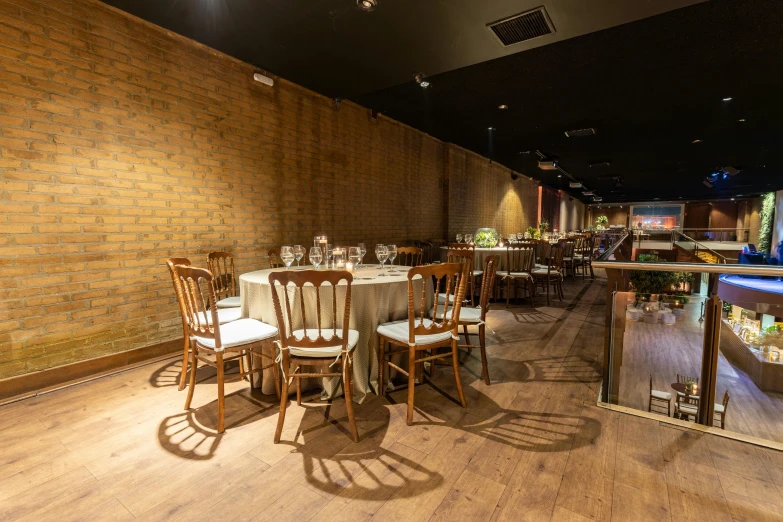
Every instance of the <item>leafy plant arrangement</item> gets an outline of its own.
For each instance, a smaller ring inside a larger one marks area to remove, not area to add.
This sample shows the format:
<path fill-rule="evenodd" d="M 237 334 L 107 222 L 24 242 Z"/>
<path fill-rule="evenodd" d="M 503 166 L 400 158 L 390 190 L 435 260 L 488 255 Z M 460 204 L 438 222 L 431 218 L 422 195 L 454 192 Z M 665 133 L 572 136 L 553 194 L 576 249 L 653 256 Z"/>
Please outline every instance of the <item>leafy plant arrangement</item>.
<path fill-rule="evenodd" d="M 498 243 L 499 237 L 495 229 L 480 229 L 474 236 L 474 242 L 478 247 L 483 248 L 491 248 L 495 247 Z"/>
<path fill-rule="evenodd" d="M 548 221 L 544 220 L 538 224 L 538 228 L 541 235 L 542 234 L 549 228 L 549 224 Z"/>
<path fill-rule="evenodd" d="M 601 215 L 603 216 L 598 216 L 596 220 L 596 224 L 601 227 L 604 228 L 607 226 L 609 221 L 607 216 L 605 215 Z"/>
<path fill-rule="evenodd" d="M 770 192 L 762 195 L 762 208 L 760 216 L 761 220 L 759 235 L 759 251 L 766 253 L 771 253 L 771 244 L 773 232 L 775 207 L 775 192 Z"/>
<path fill-rule="evenodd" d="M 539 230 L 535 227 L 532 226 L 528 227 L 527 232 L 530 236 L 532 238 L 539 238 L 540 236 Z"/>
<path fill-rule="evenodd" d="M 637 300 L 646 300 L 653 294 L 664 294 L 670 291 L 677 281 L 677 273 L 673 272 L 655 271 L 647 271 L 635 270 L 630 272 L 630 281 L 637 293 Z M 640 254 L 638 260 L 642 262 L 661 263 L 667 262 L 654 254 Z"/>

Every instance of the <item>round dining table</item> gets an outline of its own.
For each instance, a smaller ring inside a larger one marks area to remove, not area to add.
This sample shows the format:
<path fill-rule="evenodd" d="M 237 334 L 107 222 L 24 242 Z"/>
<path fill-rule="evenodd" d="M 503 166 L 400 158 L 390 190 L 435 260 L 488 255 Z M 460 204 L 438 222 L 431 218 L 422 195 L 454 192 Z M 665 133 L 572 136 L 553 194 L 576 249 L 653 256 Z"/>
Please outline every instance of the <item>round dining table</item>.
<path fill-rule="evenodd" d="M 361 404 L 370 392 L 378 393 L 378 376 L 379 368 L 378 351 L 379 345 L 377 327 L 383 323 L 408 319 L 408 268 L 395 266 L 393 272 L 388 265 L 383 269 L 378 265 L 361 265 L 353 274 L 351 290 L 350 328 L 359 331 L 359 340 L 352 355 L 353 365 L 352 381 L 353 385 L 353 400 Z M 240 275 L 239 280 L 242 317 L 249 317 L 274 326 L 278 325 L 268 276 L 274 271 L 286 271 L 285 267 L 255 271 Z M 321 399 L 327 400 L 340 395 L 342 391 L 339 377 L 310 380 L 309 385 L 323 386 Z M 274 382 L 271 369 L 267 369 L 257 377 L 263 394 L 274 394 Z M 342 327 L 346 283 L 342 282 L 337 288 L 337 329 Z M 305 314 L 308 319 L 308 328 L 312 327 L 311 318 L 315 318 L 316 301 L 314 288 L 312 300 L 305 295 Z M 425 305 L 429 310 L 433 305 L 432 282 L 427 280 Z M 413 280 L 414 290 L 419 296 L 424 282 L 419 275 Z M 296 328 L 301 328 L 301 317 L 292 317 Z M 312 270 L 313 266 L 289 268 L 291 270 Z M 326 302 L 331 304 L 331 299 L 321 300 L 322 313 Z M 281 287 L 279 291 L 281 306 L 283 293 Z M 327 316 L 324 321 L 330 320 Z"/>

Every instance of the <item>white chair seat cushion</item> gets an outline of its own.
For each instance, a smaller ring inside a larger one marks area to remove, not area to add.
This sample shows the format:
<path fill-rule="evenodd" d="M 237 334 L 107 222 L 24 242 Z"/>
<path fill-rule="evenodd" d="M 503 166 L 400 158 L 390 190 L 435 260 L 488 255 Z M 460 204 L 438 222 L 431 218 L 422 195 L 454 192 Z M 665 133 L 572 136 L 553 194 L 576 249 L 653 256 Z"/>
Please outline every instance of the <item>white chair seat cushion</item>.
<path fill-rule="evenodd" d="M 444 293 L 439 293 L 438 298 L 438 304 L 445 304 L 446 298 L 446 294 Z M 454 303 L 454 294 L 449 294 L 449 303 L 452 304 Z"/>
<path fill-rule="evenodd" d="M 721 413 L 725 412 L 725 408 L 724 408 L 723 404 L 717 404 L 716 402 L 714 410 L 717 413 Z"/>
<path fill-rule="evenodd" d="M 535 263 L 534 268 L 539 269 L 547 269 L 548 267 L 548 265 L 541 264 L 537 263 Z"/>
<path fill-rule="evenodd" d="M 699 412 L 697 406 L 691 404 L 687 404 L 679 403 L 678 406 L 679 411 L 693 415 L 695 415 Z"/>
<path fill-rule="evenodd" d="M 290 355 L 302 357 L 335 357 L 341 353 L 342 349 L 342 345 L 338 344 L 334 346 L 314 348 L 312 347 L 289 347 L 289 351 Z M 348 338 L 347 349 L 349 352 L 353 350 L 359 341 L 359 331 L 348 329 Z M 314 340 L 318 338 L 318 329 L 308 328 L 307 335 L 310 339 Z M 305 335 L 303 328 L 292 332 L 293 336 L 298 339 L 303 339 Z M 322 330 L 323 336 L 331 340 L 332 330 Z M 342 340 L 342 331 L 338 329 L 337 336 L 338 340 Z"/>
<path fill-rule="evenodd" d="M 677 396 L 681 397 L 685 397 L 685 394 L 682 393 L 677 391 L 677 393 L 676 391 Z M 700 398 L 700 396 L 690 396 L 693 398 L 697 400 L 701 399 Z"/>
<path fill-rule="evenodd" d="M 465 307 L 460 307 L 459 320 L 460 322 L 477 323 L 481 323 L 481 308 Z"/>
<path fill-rule="evenodd" d="M 670 393 L 657 390 L 652 390 L 651 392 L 651 396 L 658 399 L 663 400 L 670 401 L 672 397 Z"/>
<path fill-rule="evenodd" d="M 230 322 L 220 326 L 220 333 L 222 344 L 222 349 L 225 349 L 268 339 L 275 337 L 278 333 L 278 329 L 275 327 L 254 319 L 246 318 Z M 215 349 L 215 340 L 201 337 L 195 337 L 198 344 L 206 348 Z"/>
<path fill-rule="evenodd" d="M 377 329 L 377 333 L 386 337 L 402 343 L 408 344 L 409 340 L 409 329 L 408 320 L 393 322 L 380 325 Z M 416 345 L 425 345 L 437 343 L 452 339 L 452 331 L 437 334 L 421 335 L 415 335 L 415 341 Z M 424 319 L 424 326 L 429 327 L 433 322 L 429 319 Z M 419 326 L 420 319 L 417 317 L 414 325 Z"/>
<path fill-rule="evenodd" d="M 240 306 L 235 308 L 218 308 L 217 311 L 219 324 L 223 324 L 235 321 L 241 318 L 241 310 Z M 201 325 L 205 323 L 210 326 L 213 324 L 212 315 L 209 311 L 206 314 L 206 318 L 204 312 L 199 312 Z"/>
<path fill-rule="evenodd" d="M 530 278 L 530 274 L 525 272 L 515 272 L 501 271 L 497 271 L 495 274 L 501 277 L 506 277 L 526 279 Z"/>
<path fill-rule="evenodd" d="M 531 272 L 535 276 L 544 276 L 548 275 L 555 276 L 559 276 L 560 272 L 556 270 L 551 270 L 551 272 L 546 268 L 540 269 L 542 268 L 536 268 Z"/>
<path fill-rule="evenodd" d="M 217 302 L 217 308 L 229 308 L 240 307 L 241 305 L 240 296 L 235 296 L 233 297 L 229 297 L 221 300 Z"/>
<path fill-rule="evenodd" d="M 568 256 L 564 256 L 563 259 L 564 261 L 569 262 L 573 261 L 573 257 Z"/>
<path fill-rule="evenodd" d="M 476 277 L 483 275 L 483 271 L 481 270 L 473 270 L 473 276 Z"/>

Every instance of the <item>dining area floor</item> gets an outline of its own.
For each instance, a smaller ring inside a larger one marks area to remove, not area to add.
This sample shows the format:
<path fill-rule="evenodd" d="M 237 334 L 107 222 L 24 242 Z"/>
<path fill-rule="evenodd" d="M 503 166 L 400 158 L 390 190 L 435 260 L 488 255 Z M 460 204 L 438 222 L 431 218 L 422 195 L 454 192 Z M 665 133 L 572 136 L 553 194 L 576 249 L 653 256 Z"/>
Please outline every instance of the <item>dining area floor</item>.
<path fill-rule="evenodd" d="M 596 407 L 602 371 L 606 282 L 600 270 L 595 280 L 566 279 L 563 301 L 515 304 L 492 303 L 487 321 L 487 347 L 491 385 L 484 384 L 478 350 L 462 352 L 466 410 L 457 403 L 453 372 L 449 366 L 434 366 L 433 384 L 417 385 L 414 425 L 406 425 L 405 389 L 384 397 L 372 394 L 354 408 L 361 441 L 354 444 L 347 429 L 344 399 L 323 402 L 317 389 L 304 396 L 302 406 L 289 405 L 280 444 L 273 444 L 279 402 L 242 382 L 226 384 L 225 433 L 216 432 L 215 373 L 212 368 L 199 368 L 192 409 L 183 410 L 185 392 L 177 391 L 180 368 L 177 356 L 0 407 L 1 444 L 0 519 L 5 520 L 451 520 L 779 520 L 783 515 L 783 453 Z"/>

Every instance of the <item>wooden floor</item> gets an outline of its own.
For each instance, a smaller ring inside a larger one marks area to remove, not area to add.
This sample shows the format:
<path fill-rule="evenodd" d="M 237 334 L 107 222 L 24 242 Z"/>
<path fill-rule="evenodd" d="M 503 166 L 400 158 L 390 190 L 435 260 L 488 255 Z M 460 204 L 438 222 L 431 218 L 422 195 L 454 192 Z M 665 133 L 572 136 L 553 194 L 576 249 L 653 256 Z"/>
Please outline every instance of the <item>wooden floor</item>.
<path fill-rule="evenodd" d="M 629 321 L 625 332 L 619 396 L 619 405 L 647 411 L 649 392 L 649 376 L 653 375 L 653 384 L 655 389 L 674 393 L 670 385 L 676 381 L 677 374 L 700 377 L 704 328 L 698 321 L 701 298 L 695 297 L 686 305 L 687 317 L 672 326 Z M 721 401 L 725 390 L 729 390 L 730 396 L 725 429 L 736 432 L 778 442 L 783 442 L 783 394 L 761 391 L 744 371 L 739 369 L 725 358 L 722 352 L 719 356 L 716 396 Z"/>
<path fill-rule="evenodd" d="M 565 302 L 534 310 L 525 304 L 506 310 L 499 305 L 489 314 L 491 387 L 482 383 L 476 358 L 470 357 L 463 372 L 469 409 L 464 410 L 443 395 L 454 393 L 453 376 L 448 369 L 438 369 L 437 390 L 425 385 L 416 388 L 417 410 L 414 427 L 405 425 L 404 391 L 393 397 L 399 404 L 377 397 L 356 408 L 362 442 L 353 444 L 346 433 L 344 402 L 290 407 L 281 445 L 271 443 L 277 415 L 274 401 L 235 383 L 228 401 L 227 432 L 215 435 L 215 386 L 209 369 L 202 370 L 192 411 L 183 411 L 184 392 L 176 391 L 177 361 L 159 363 L 0 408 L 0 520 L 319 520 L 621 520 L 780 520 L 783 515 L 783 454 L 595 407 L 600 380 L 605 284 L 601 278 L 592 283 L 567 282 Z"/>

